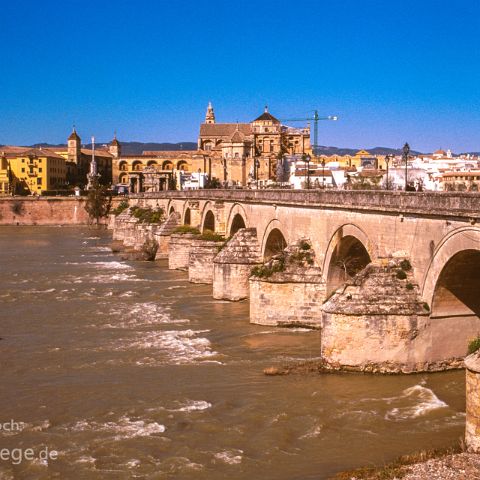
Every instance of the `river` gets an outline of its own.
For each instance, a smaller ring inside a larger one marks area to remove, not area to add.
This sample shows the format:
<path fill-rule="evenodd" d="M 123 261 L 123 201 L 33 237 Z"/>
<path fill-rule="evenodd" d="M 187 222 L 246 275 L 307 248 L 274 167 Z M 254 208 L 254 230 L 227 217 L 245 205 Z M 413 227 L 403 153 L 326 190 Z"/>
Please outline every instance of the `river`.
<path fill-rule="evenodd" d="M 248 323 L 248 302 L 231 303 L 211 299 L 211 286 L 188 284 L 186 273 L 168 270 L 165 262 L 124 262 L 109 251 L 110 232 L 73 227 L 0 227 L 0 359 L 1 363 L 0 444 L 5 459 L 0 460 L 0 479 L 226 479 L 324 479 L 343 469 L 387 461 L 422 448 L 451 446 L 463 435 L 465 418 L 464 371 L 396 376 L 344 374 L 265 376 L 262 369 L 298 359 L 318 358 L 320 332 L 255 326 Z M 25 449 L 32 449 L 32 456 L 25 458 Z"/>

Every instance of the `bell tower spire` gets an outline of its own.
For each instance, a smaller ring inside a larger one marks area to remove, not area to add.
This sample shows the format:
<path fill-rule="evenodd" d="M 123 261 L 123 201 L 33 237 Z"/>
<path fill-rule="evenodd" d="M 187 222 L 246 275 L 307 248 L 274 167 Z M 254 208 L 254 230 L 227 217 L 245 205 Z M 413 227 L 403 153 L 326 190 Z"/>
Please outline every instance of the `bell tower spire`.
<path fill-rule="evenodd" d="M 215 122 L 215 116 L 212 104 L 209 101 L 208 105 L 205 119 L 205 123 L 208 124 L 214 124 Z"/>

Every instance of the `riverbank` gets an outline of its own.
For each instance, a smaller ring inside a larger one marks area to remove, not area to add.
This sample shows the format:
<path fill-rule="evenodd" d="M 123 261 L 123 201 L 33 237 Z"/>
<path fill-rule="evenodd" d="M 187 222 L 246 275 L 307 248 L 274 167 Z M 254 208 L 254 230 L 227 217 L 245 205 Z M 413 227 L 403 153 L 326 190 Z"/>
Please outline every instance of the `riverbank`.
<path fill-rule="evenodd" d="M 399 479 L 406 480 L 480 480 L 480 455 L 462 451 L 462 446 L 457 447 L 444 450 L 421 451 L 415 454 L 403 456 L 391 463 L 380 467 L 365 467 L 339 473 L 329 480 L 395 480 Z"/>

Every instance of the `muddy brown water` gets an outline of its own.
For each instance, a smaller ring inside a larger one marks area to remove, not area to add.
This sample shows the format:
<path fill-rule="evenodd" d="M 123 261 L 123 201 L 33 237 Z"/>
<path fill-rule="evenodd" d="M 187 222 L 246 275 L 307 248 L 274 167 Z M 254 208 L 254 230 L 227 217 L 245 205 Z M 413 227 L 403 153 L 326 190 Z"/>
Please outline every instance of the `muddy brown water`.
<path fill-rule="evenodd" d="M 465 416 L 464 375 L 463 371 L 406 376 L 379 376 L 352 374 L 299 375 L 268 377 L 261 372 L 266 367 L 320 356 L 318 331 L 286 330 L 248 324 L 248 302 L 230 303 L 211 299 L 211 286 L 188 284 L 185 273 L 166 270 L 166 264 L 123 261 L 109 251 L 110 233 L 82 228 L 0 227 L 0 350 L 1 372 L 0 425 L 0 445 L 6 460 L 0 460 L 0 479 L 64 479 L 324 479 L 342 469 L 385 462 L 423 448 L 452 446 L 463 434 Z M 32 449 L 33 458 L 24 458 L 26 449 Z M 59 454 L 55 459 L 47 456 L 53 451 Z"/>

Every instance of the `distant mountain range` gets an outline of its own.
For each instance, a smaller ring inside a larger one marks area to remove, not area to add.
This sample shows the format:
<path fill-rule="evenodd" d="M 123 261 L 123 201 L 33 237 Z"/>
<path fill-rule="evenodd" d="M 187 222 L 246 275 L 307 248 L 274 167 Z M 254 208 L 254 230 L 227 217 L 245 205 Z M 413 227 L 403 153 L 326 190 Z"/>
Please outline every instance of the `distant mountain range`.
<path fill-rule="evenodd" d="M 122 154 L 129 155 L 138 155 L 145 151 L 178 151 L 182 150 L 189 151 L 193 151 L 197 149 L 197 142 L 159 143 L 151 142 L 147 143 L 139 142 L 121 142 Z M 354 155 L 361 148 L 342 148 L 330 146 L 318 146 L 318 153 L 326 155 L 336 155 L 340 156 L 347 155 Z M 402 150 L 385 147 L 366 148 L 366 150 L 373 155 L 385 155 L 389 154 L 398 155 L 402 155 Z M 56 145 L 45 143 L 38 143 L 30 146 L 33 148 L 45 147 L 46 148 L 66 148 L 66 144 L 60 144 Z M 411 155 L 417 155 L 423 153 L 411 149 Z M 465 152 L 465 154 L 480 155 L 480 152 Z M 98 147 L 107 144 L 100 142 L 95 145 Z M 84 144 L 84 148 L 91 148 L 91 144 Z"/>
<path fill-rule="evenodd" d="M 317 149 L 320 154 L 329 155 L 336 155 L 340 156 L 347 155 L 354 155 L 361 149 L 359 148 L 351 149 L 353 148 L 341 148 L 330 146 L 318 146 Z M 389 154 L 398 155 L 402 155 L 403 153 L 402 149 L 396 149 L 385 147 L 376 147 L 372 148 L 365 148 L 369 153 L 373 155 L 385 155 Z M 410 153 L 413 155 L 417 155 L 422 153 L 411 149 Z"/>
<path fill-rule="evenodd" d="M 197 142 L 159 143 L 127 142 L 121 142 L 122 154 L 129 155 L 138 155 L 145 151 L 175 151 L 186 150 L 191 151 L 197 149 Z M 54 145 L 46 143 L 38 143 L 30 146 L 36 148 L 42 147 L 47 148 L 66 148 L 66 144 L 60 144 Z M 99 142 L 95 144 L 97 148 L 109 144 L 105 143 Z M 83 144 L 82 147 L 90 149 L 92 145 L 90 144 Z"/>

